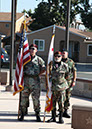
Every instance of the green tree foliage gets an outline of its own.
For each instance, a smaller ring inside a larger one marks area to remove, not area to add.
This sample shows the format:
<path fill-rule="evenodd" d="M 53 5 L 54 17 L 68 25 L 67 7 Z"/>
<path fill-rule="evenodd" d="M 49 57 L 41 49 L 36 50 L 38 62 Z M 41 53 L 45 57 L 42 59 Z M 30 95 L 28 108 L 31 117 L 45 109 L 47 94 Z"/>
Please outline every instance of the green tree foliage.
<path fill-rule="evenodd" d="M 41 28 L 46 27 L 55 23 L 53 19 L 53 16 L 51 14 L 49 4 L 45 2 L 41 2 L 38 6 L 34 11 L 33 15 L 32 16 L 33 20 L 35 18 L 34 22 L 30 25 L 30 29 L 32 30 L 36 30 Z"/>
<path fill-rule="evenodd" d="M 61 25 L 61 26 L 66 24 L 66 16 L 67 4 L 67 0 L 49 0 L 46 2 L 44 2 L 44 0 L 42 0 L 42 2 L 38 4 L 38 7 L 33 11 L 35 12 L 31 15 L 33 19 L 34 17 L 35 19 L 33 23 L 32 21 L 32 24 L 28 27 L 32 30 L 36 30 L 41 28 L 46 27 L 50 25 L 57 24 L 57 25 Z M 71 0 L 70 15 L 70 23 L 74 20 L 76 15 L 80 13 L 84 14 L 83 13 L 85 8 L 86 10 L 88 6 L 89 8 L 89 0 Z M 83 1 L 87 1 L 86 4 L 84 4 L 85 2 Z"/>
<path fill-rule="evenodd" d="M 21 12 L 23 13 L 27 13 L 31 18 L 32 14 L 32 10 L 30 8 L 27 12 L 25 9 Z"/>
<path fill-rule="evenodd" d="M 23 13 L 27 13 L 27 11 L 25 9 L 21 12 Z"/>
<path fill-rule="evenodd" d="M 87 12 L 89 13 L 82 13 L 81 15 L 83 23 L 85 26 L 86 27 L 90 30 L 92 30 L 92 12 Z"/>
<path fill-rule="evenodd" d="M 89 0 L 85 0 L 84 4 L 83 2 L 84 6 L 83 7 L 85 8 L 82 8 L 81 15 L 82 21 L 85 26 L 86 27 L 90 30 L 92 30 L 92 9 L 90 4 L 89 6 Z"/>

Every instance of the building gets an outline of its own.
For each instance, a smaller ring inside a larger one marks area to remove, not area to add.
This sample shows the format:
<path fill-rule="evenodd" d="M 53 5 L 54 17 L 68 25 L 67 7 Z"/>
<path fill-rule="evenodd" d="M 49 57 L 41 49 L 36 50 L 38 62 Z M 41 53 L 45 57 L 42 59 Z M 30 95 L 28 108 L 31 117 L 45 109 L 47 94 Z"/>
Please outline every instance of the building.
<path fill-rule="evenodd" d="M 10 53 L 9 49 L 10 51 L 11 36 L 11 13 L 9 12 L 0 12 L 0 34 L 2 38 L 1 41 L 2 39 L 1 47 L 5 47 L 8 48 L 9 53 L 7 54 L 11 54 Z M 15 30 L 15 41 L 14 45 L 15 53 L 17 53 L 18 47 L 20 41 L 20 37 L 21 35 L 20 34 L 21 26 L 24 20 L 24 13 L 16 13 L 16 17 Z M 27 17 L 29 16 L 26 14 L 25 15 L 26 22 L 28 25 L 31 20 L 31 17 Z M 15 55 L 16 57 L 16 54 Z"/>
<path fill-rule="evenodd" d="M 73 59 L 76 63 L 77 62 L 92 63 L 92 32 L 87 32 L 83 31 L 73 28 L 69 28 L 69 57 Z M 38 55 L 40 55 L 46 62 L 47 60 L 47 58 L 50 44 L 53 30 L 53 24 L 52 26 L 46 27 L 42 29 L 37 30 L 27 34 L 28 39 L 29 43 L 30 44 L 34 43 L 38 45 Z M 61 51 L 63 49 L 65 41 L 65 27 L 55 25 L 56 28 L 55 33 L 54 51 L 60 50 Z"/>
<path fill-rule="evenodd" d="M 0 33 L 1 33 L 7 36 L 10 36 L 11 32 L 11 13 L 7 12 L 0 12 Z M 24 13 L 16 13 L 16 20 L 15 33 L 16 33 L 20 32 L 22 21 L 23 23 L 24 17 Z M 31 20 L 31 18 L 26 18 L 27 21 Z"/>

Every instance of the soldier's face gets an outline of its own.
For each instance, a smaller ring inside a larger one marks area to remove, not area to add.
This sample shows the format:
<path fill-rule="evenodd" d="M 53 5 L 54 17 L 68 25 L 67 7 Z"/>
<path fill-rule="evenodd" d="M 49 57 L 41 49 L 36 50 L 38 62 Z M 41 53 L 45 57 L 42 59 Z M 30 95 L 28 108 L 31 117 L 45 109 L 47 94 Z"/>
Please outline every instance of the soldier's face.
<path fill-rule="evenodd" d="M 37 52 L 37 48 L 33 47 L 31 48 L 30 49 L 30 54 L 33 56 L 35 56 Z"/>
<path fill-rule="evenodd" d="M 64 51 L 62 54 L 62 56 L 64 59 L 68 58 L 68 52 Z"/>
<path fill-rule="evenodd" d="M 55 62 L 61 62 L 62 58 L 62 55 L 55 55 L 54 58 Z"/>

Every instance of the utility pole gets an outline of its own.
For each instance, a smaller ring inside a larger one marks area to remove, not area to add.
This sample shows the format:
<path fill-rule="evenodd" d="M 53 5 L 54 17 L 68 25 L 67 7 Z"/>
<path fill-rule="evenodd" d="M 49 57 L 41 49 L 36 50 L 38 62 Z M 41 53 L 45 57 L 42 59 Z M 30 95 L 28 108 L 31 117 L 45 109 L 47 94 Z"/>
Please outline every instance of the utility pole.
<path fill-rule="evenodd" d="M 17 59 L 15 58 L 16 56 L 16 42 L 15 44 L 16 38 L 16 32 L 15 34 L 16 29 L 15 31 L 16 25 L 16 16 L 17 4 L 17 0 L 15 0 L 15 10 L 14 23 L 14 51 L 15 49 L 14 54 L 14 59 Z"/>
<path fill-rule="evenodd" d="M 6 88 L 7 91 L 10 91 L 12 87 L 13 83 L 12 85 L 13 75 L 13 68 L 14 54 L 14 44 L 15 30 L 15 15 L 16 11 L 15 13 L 16 9 L 16 1 L 14 0 L 12 0 L 12 4 L 11 15 L 11 47 L 10 60 L 10 77 L 9 86 L 7 87 Z"/>
<path fill-rule="evenodd" d="M 66 24 L 66 31 L 65 40 L 65 44 L 64 48 L 68 50 L 69 52 L 69 31 L 70 19 L 70 6 L 71 0 L 67 0 L 67 11 Z"/>

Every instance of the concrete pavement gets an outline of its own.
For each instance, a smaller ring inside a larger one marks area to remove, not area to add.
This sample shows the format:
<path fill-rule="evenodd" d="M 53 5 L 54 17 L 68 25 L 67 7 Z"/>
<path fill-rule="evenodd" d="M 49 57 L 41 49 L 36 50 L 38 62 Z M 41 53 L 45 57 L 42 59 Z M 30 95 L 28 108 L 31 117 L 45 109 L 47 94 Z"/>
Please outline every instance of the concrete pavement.
<path fill-rule="evenodd" d="M 36 119 L 34 113 L 32 100 L 30 95 L 30 106 L 28 110 L 29 114 L 26 116 L 25 117 L 24 121 L 22 122 L 18 121 L 17 118 L 18 105 L 19 99 L 19 94 L 16 94 L 14 97 L 12 92 L 6 92 L 5 90 L 5 86 L 0 86 L 0 129 L 61 129 L 59 128 L 66 129 L 71 129 L 71 119 L 62 118 L 64 119 L 64 124 L 52 123 L 46 123 L 48 122 L 43 123 L 44 110 L 45 106 L 46 95 L 45 92 L 41 92 L 40 102 L 41 104 L 41 118 L 42 122 L 36 122 Z M 71 105 L 69 109 L 69 113 L 71 116 L 72 118 L 72 105 L 75 104 L 79 104 L 83 105 L 85 103 L 88 105 L 92 104 L 92 100 L 83 98 L 75 97 L 71 97 Z M 46 113 L 46 120 L 47 120 L 51 117 L 51 113 Z M 58 117 L 57 120 L 58 122 Z"/>

